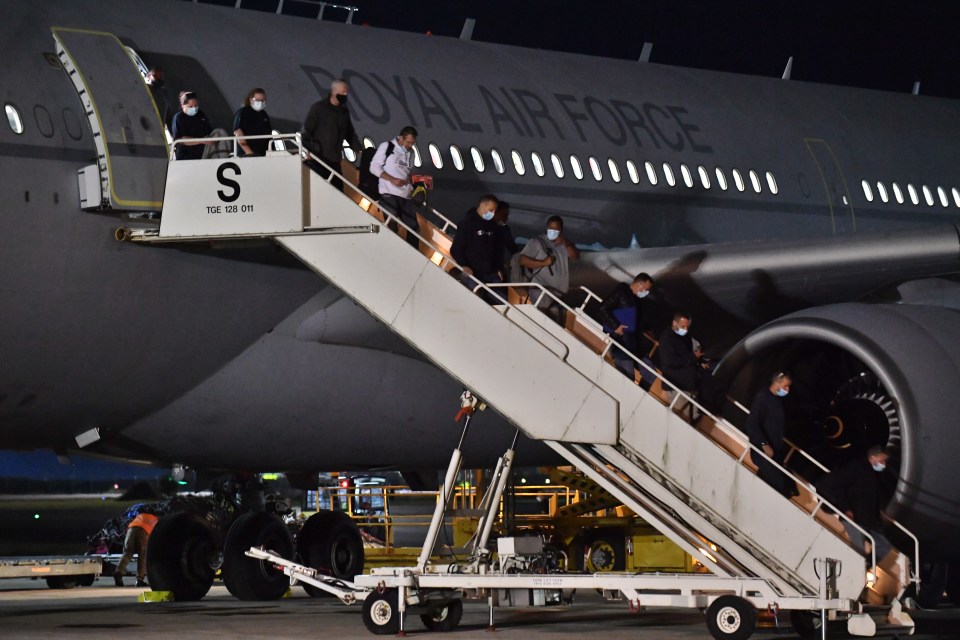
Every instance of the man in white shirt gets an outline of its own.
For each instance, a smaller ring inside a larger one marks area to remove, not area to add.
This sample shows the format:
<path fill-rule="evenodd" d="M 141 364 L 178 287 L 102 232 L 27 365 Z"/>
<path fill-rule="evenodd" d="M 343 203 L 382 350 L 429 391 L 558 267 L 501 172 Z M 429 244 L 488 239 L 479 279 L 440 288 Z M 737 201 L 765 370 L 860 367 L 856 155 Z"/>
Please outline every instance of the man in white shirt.
<path fill-rule="evenodd" d="M 380 144 L 370 164 L 370 172 L 379 178 L 380 203 L 411 229 L 420 230 L 416 218 L 417 205 L 410 197 L 412 189 L 410 177 L 413 161 L 412 147 L 416 140 L 417 132 L 413 126 L 406 126 L 400 132 L 397 139 Z M 415 248 L 419 249 L 419 241 L 413 233 L 407 232 L 407 242 Z M 398 226 L 395 220 L 390 220 L 387 226 L 392 230 L 398 233 Z"/>

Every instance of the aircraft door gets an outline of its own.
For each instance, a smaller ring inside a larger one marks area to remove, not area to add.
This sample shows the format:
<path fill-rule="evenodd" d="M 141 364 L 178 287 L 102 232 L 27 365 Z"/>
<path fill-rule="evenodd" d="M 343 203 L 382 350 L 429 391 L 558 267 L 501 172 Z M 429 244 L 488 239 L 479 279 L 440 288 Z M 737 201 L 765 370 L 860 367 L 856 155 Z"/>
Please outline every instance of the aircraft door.
<path fill-rule="evenodd" d="M 157 211 L 161 210 L 168 159 L 168 151 L 163 125 L 156 106 L 139 70 L 118 38 L 109 33 L 53 27 L 58 57 L 77 91 L 90 124 L 97 149 L 100 184 L 100 204 L 109 208 L 126 211 Z"/>
<path fill-rule="evenodd" d="M 832 231 L 836 234 L 856 231 L 855 214 L 846 181 L 838 161 L 830 146 L 826 141 L 821 139 L 807 138 L 805 142 L 808 149 L 816 162 L 820 178 L 825 189 L 832 227 Z"/>

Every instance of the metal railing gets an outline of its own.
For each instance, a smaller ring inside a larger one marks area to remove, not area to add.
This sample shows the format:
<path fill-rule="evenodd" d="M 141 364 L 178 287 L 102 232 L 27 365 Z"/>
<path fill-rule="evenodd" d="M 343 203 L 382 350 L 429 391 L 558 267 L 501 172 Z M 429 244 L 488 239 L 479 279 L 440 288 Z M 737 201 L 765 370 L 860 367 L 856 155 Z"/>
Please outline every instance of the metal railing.
<path fill-rule="evenodd" d="M 322 21 L 325 10 L 328 8 L 347 11 L 346 24 L 352 24 L 354 14 L 359 10 L 358 6 L 344 5 L 328 2 L 321 0 L 278 0 L 278 4 L 275 12 L 278 16 L 282 14 L 285 2 L 304 4 L 318 7 L 319 9 L 316 19 Z M 243 0 L 235 0 L 234 8 L 242 8 Z M 207 3 L 200 0 L 192 0 L 193 3 Z"/>

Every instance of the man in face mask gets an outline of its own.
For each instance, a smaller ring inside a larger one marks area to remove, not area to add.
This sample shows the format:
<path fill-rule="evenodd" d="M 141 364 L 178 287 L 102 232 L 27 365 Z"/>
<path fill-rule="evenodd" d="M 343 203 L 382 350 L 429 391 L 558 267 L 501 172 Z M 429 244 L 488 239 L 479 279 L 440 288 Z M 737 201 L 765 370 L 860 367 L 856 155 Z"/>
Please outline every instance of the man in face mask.
<path fill-rule="evenodd" d="M 458 227 L 451 246 L 451 255 L 462 269 L 462 283 L 472 290 L 480 283 L 503 283 L 502 258 L 504 250 L 504 237 L 494 219 L 495 212 L 498 202 L 497 198 L 491 194 L 486 194 L 480 198 L 475 208 L 469 209 Z M 482 296 L 493 304 L 499 302 L 487 293 Z M 505 297 L 505 292 L 500 290 L 499 294 Z"/>
<path fill-rule="evenodd" d="M 344 141 L 358 153 L 362 150 L 362 145 L 354 129 L 347 105 L 349 93 L 349 86 L 343 79 L 333 81 L 328 97 L 313 104 L 305 120 L 301 133 L 304 146 L 327 166 L 339 173 Z M 322 164 L 307 159 L 307 165 L 326 179 L 330 174 L 329 169 Z M 342 189 L 342 181 L 336 178 L 331 182 Z"/>
<path fill-rule="evenodd" d="M 618 284 L 614 291 L 603 300 L 596 312 L 595 316 L 605 330 L 620 347 L 611 347 L 611 353 L 617 366 L 631 379 L 636 379 L 636 362 L 627 353 L 642 359 L 645 355 L 640 352 L 641 337 L 643 330 L 643 305 L 641 301 L 649 295 L 654 283 L 652 278 L 647 273 L 639 273 L 629 284 L 623 283 Z M 639 370 L 642 379 L 649 383 L 648 370 L 642 366 Z"/>
<path fill-rule="evenodd" d="M 569 290 L 569 262 L 580 259 L 580 251 L 563 234 L 563 219 L 559 216 L 552 216 L 547 220 L 546 229 L 544 233 L 528 241 L 521 252 L 518 263 L 532 274 L 530 281 L 540 285 L 558 298 L 563 298 Z M 530 294 L 530 302 L 537 304 L 562 325 L 565 309 L 555 300 L 538 289 L 531 289 Z"/>
<path fill-rule="evenodd" d="M 698 390 L 698 375 L 699 369 L 696 356 L 693 349 L 693 340 L 689 333 L 691 322 L 690 314 L 683 312 L 676 312 L 673 317 L 672 324 L 662 332 L 659 339 L 659 346 L 656 354 L 659 359 L 660 368 L 664 377 L 678 389 L 694 397 Z"/>
<path fill-rule="evenodd" d="M 843 464 L 817 482 L 816 489 L 825 499 L 873 537 L 876 544 L 876 559 L 878 563 L 894 548 L 882 532 L 881 513 L 881 480 L 887 466 L 889 456 L 878 444 L 867 449 L 866 455 L 861 454 Z M 852 545 L 866 553 L 870 551 L 869 544 L 865 536 L 847 520 L 841 519 Z"/>
<path fill-rule="evenodd" d="M 768 388 L 758 392 L 751 405 L 746 427 L 746 432 L 752 445 L 762 451 L 766 458 L 758 455 L 751 455 L 752 460 L 758 468 L 757 475 L 775 489 L 788 498 L 798 494 L 795 482 L 767 460 L 767 457 L 782 466 L 787 452 L 787 447 L 784 441 L 785 429 L 785 415 L 783 400 L 789 393 L 792 382 L 790 375 L 785 372 L 779 372 L 772 377 Z"/>

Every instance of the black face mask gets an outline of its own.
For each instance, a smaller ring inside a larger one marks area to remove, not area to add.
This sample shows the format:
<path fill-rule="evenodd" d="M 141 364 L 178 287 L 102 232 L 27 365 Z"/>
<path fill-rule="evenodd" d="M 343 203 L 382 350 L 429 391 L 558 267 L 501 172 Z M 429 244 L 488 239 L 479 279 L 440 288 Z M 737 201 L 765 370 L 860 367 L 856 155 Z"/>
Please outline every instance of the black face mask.
<path fill-rule="evenodd" d="M 339 94 L 335 97 L 337 97 L 338 103 L 341 106 L 346 106 L 348 99 L 348 95 L 346 94 Z"/>

